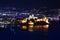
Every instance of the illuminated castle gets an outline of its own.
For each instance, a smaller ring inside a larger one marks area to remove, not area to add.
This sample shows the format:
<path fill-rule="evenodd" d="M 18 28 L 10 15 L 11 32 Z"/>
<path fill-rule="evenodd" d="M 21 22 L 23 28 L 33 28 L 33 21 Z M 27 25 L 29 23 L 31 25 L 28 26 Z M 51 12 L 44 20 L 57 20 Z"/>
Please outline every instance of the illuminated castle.
<path fill-rule="evenodd" d="M 40 15 L 35 17 L 33 13 L 31 16 L 30 14 L 28 18 L 23 18 L 23 20 L 18 21 L 21 23 L 26 23 L 28 19 L 31 23 L 31 19 L 35 21 L 33 22 L 39 22 L 43 21 L 47 23 L 49 23 L 48 20 L 48 18 L 44 16 Z"/>

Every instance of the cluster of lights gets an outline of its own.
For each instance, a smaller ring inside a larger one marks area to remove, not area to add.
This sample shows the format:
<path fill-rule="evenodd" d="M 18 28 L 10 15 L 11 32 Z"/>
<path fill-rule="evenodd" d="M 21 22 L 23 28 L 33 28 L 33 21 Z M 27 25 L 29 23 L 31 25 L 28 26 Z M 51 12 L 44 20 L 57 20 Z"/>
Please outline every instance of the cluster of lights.
<path fill-rule="evenodd" d="M 28 18 L 22 20 L 18 20 L 19 23 L 23 24 L 28 23 L 27 25 L 29 26 L 22 26 L 22 29 L 25 30 L 28 28 L 29 31 L 33 31 L 35 23 L 34 25 L 34 23 L 42 21 L 47 22 L 45 23 L 49 23 L 47 18 L 46 17 L 39 19 L 37 18 L 39 17 L 35 17 L 33 16 L 35 15 L 30 15 Z M 37 25 L 36 28 L 39 29 L 43 29 L 41 28 L 47 29 L 48 27 L 48 25 Z M 34 19 L 34 22 L 32 20 L 30 19 Z M 27 19 L 29 20 L 27 23 Z M 37 19 L 35 20 L 34 18 L 35 18 Z"/>
<path fill-rule="evenodd" d="M 24 30 L 28 29 L 28 31 L 33 31 L 34 28 L 35 27 L 36 29 L 42 29 L 42 28 L 47 29 L 48 28 L 48 25 L 44 25 L 45 26 L 37 25 L 37 26 L 34 26 L 36 22 L 37 23 L 37 22 L 40 22 L 43 21 L 47 23 L 49 23 L 47 17 L 43 17 L 43 18 L 36 17 L 32 14 L 32 15 L 29 15 L 29 17 L 28 18 L 19 19 L 17 21 L 16 20 L 11 20 L 6 22 L 8 22 L 8 24 L 15 23 L 15 22 L 19 22 L 20 24 L 27 24 L 28 26 L 24 26 L 22 25 L 22 28 Z M 4 13 L 3 15 L 5 15 Z M 31 19 L 33 19 L 31 20 Z M 32 21 L 32 20 L 34 20 Z"/>
<path fill-rule="evenodd" d="M 35 25 L 30 25 L 28 26 L 22 26 L 23 31 L 24 30 L 25 30 L 29 29 L 27 30 L 31 32 L 39 30 L 44 31 L 46 31 L 48 29 L 49 25 L 39 25 L 33 26 Z M 34 31 L 34 26 L 36 29 Z"/>

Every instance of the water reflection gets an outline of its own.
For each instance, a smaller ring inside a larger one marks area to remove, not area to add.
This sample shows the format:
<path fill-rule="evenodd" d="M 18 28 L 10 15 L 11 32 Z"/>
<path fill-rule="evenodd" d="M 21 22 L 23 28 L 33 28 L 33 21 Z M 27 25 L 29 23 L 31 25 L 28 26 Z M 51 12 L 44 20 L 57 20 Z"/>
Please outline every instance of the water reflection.
<path fill-rule="evenodd" d="M 47 31 L 49 26 L 50 25 L 31 25 L 25 26 L 27 25 L 22 25 L 22 30 L 26 30 L 32 32 L 35 31 Z M 29 30 L 27 30 L 27 29 L 28 29 Z"/>
<path fill-rule="evenodd" d="M 27 28 L 27 26 L 22 26 L 22 29 L 26 30 Z"/>

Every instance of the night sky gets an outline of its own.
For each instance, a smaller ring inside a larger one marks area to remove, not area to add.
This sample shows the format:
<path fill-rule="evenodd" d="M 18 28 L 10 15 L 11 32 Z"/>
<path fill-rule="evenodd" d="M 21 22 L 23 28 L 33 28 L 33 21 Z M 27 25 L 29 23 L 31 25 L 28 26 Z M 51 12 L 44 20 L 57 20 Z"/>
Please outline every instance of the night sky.
<path fill-rule="evenodd" d="M 45 6 L 51 8 L 60 8 L 60 1 L 56 0 L 57 1 L 53 0 L 0 0 L 0 7 L 7 7 L 7 6 L 11 7 L 9 6 L 14 7 L 27 8 L 37 8 Z"/>
<path fill-rule="evenodd" d="M 0 0 L 0 7 L 14 7 L 27 8 L 37 8 L 42 7 L 55 8 L 60 8 L 60 1 L 56 0 L 57 1 L 53 0 Z M 24 39 L 22 40 L 26 40 L 28 37 L 28 40 L 31 39 L 29 40 L 33 39 L 31 40 L 37 40 L 41 38 L 43 39 L 46 40 L 42 37 L 41 36 L 43 35 L 40 35 L 40 32 L 36 33 L 37 32 L 33 33 L 35 32 L 31 33 L 25 33 L 27 32 L 23 33 L 25 32 L 20 32 L 20 30 L 15 34 L 17 35 L 13 35 L 9 29 L 5 29 L 7 30 L 3 32 L 4 31 L 0 30 L 0 39 L 7 40 L 9 40 L 10 38 L 10 40 L 14 38 L 14 39 L 19 40 Z M 46 39 L 53 40 L 59 40 L 60 38 L 60 23 L 59 25 L 60 21 L 59 22 L 55 22 L 53 21 L 49 28 L 48 33 L 48 38 Z M 44 35 L 44 37 L 45 37 L 45 36 Z"/>

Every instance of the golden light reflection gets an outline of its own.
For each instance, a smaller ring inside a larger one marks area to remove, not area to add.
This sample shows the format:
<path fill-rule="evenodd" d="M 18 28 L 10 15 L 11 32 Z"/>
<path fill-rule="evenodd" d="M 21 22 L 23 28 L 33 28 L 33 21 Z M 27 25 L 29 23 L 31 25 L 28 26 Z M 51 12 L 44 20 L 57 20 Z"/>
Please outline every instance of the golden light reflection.
<path fill-rule="evenodd" d="M 29 31 L 32 32 L 33 30 L 34 25 L 33 27 L 33 25 L 29 25 Z"/>
<path fill-rule="evenodd" d="M 44 30 L 45 29 L 48 29 L 49 25 L 43 25 Z"/>
<path fill-rule="evenodd" d="M 43 25 L 43 31 L 48 31 L 48 29 L 49 25 Z"/>
<path fill-rule="evenodd" d="M 28 26 L 28 31 L 31 32 L 35 31 L 34 30 L 34 26 L 36 29 L 37 32 L 38 30 L 41 31 L 47 31 L 49 26 L 50 25 L 39 25 L 33 26 L 35 25 L 31 25 L 27 26 L 22 26 L 22 29 L 25 30 L 26 30 Z"/>
<path fill-rule="evenodd" d="M 50 25 L 36 25 L 36 29 L 42 30 L 43 31 L 47 31 L 49 26 Z"/>
<path fill-rule="evenodd" d="M 27 29 L 27 26 L 22 26 L 22 29 Z"/>
<path fill-rule="evenodd" d="M 42 25 L 37 25 L 36 28 L 38 29 L 42 29 Z"/>

